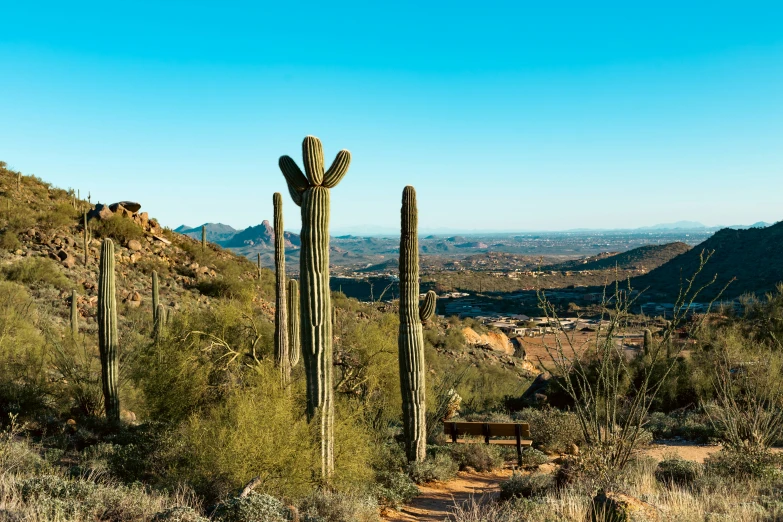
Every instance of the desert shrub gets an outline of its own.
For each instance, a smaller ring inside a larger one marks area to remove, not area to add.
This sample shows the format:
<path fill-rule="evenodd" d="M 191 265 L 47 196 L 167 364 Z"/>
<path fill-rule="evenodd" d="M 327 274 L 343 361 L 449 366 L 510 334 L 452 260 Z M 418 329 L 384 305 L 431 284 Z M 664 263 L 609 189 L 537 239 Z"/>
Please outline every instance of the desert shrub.
<path fill-rule="evenodd" d="M 584 441 L 578 418 L 574 413 L 561 411 L 554 408 L 545 408 L 543 409 L 525 409 L 513 415 L 514 420 L 518 422 L 528 422 L 530 426 L 531 437 L 536 447 L 546 452 L 557 453 L 569 453 L 573 444 L 581 445 Z"/>
<path fill-rule="evenodd" d="M 93 220 L 90 225 L 93 233 L 96 237 L 105 238 L 110 238 L 124 246 L 129 240 L 142 240 L 144 233 L 140 226 L 131 220 L 118 214 L 115 214 L 104 220 Z"/>
<path fill-rule="evenodd" d="M 43 212 L 38 218 L 38 223 L 41 228 L 45 230 L 52 231 L 57 230 L 75 224 L 78 217 L 78 212 L 74 209 L 70 203 L 59 203 L 52 208 Z"/>
<path fill-rule="evenodd" d="M 481 443 L 475 443 L 471 444 L 457 444 L 450 446 L 452 459 L 458 466 L 460 470 L 465 470 L 468 468 L 472 468 L 477 471 L 490 471 L 502 467 L 504 460 L 500 451 L 497 447 Z"/>
<path fill-rule="evenodd" d="M 701 465 L 696 462 L 685 460 L 676 456 L 668 457 L 658 463 L 655 473 L 656 480 L 665 484 L 673 483 L 682 486 L 686 486 L 691 484 L 697 479 L 701 472 Z"/>
<path fill-rule="evenodd" d="M 0 234 L 0 248 L 10 251 L 18 250 L 21 246 L 21 243 L 16 235 L 13 231 L 7 230 Z"/>
<path fill-rule="evenodd" d="M 222 275 L 214 278 L 202 278 L 196 283 L 196 287 L 201 294 L 209 297 L 226 298 L 246 298 L 251 295 L 253 286 L 251 282 L 243 280 L 238 277 L 233 277 L 229 275 Z"/>
<path fill-rule="evenodd" d="M 173 507 L 157 513 L 151 518 L 152 522 L 208 522 L 208 519 L 204 518 L 195 510 L 189 507 Z"/>
<path fill-rule="evenodd" d="M 374 495 L 382 505 L 388 506 L 396 508 L 408 502 L 414 498 L 419 494 L 419 490 L 415 483 L 408 474 L 398 471 L 380 471 L 376 473 L 373 491 Z"/>
<path fill-rule="evenodd" d="M 446 452 L 439 452 L 432 456 L 428 456 L 423 462 L 415 462 L 410 464 L 408 468 L 409 475 L 414 482 L 420 484 L 436 481 L 445 481 L 453 478 L 458 469 L 458 465 L 451 458 Z"/>
<path fill-rule="evenodd" d="M 499 498 L 502 500 L 509 500 L 516 497 L 531 498 L 544 496 L 555 487 L 555 478 L 550 474 L 538 473 L 536 474 L 515 474 L 509 479 L 500 484 L 500 494 Z"/>
<path fill-rule="evenodd" d="M 549 460 L 545 453 L 531 447 L 522 449 L 521 467 L 524 469 L 534 469 L 548 462 Z"/>
<path fill-rule="evenodd" d="M 6 279 L 32 286 L 40 285 L 51 286 L 61 290 L 66 290 L 72 288 L 72 284 L 62 272 L 57 264 L 51 259 L 40 257 L 32 257 L 20 260 L 3 268 L 3 273 Z"/>
<path fill-rule="evenodd" d="M 280 500 L 269 495 L 252 492 L 244 497 L 235 497 L 220 503 L 215 510 L 214 519 L 220 522 L 254 522 L 258 521 L 273 522 L 286 522 L 293 519 L 293 513 Z"/>
<path fill-rule="evenodd" d="M 380 522 L 377 503 L 372 497 L 360 496 L 353 494 L 325 492 L 318 491 L 311 494 L 301 501 L 299 511 L 303 522 Z"/>
<path fill-rule="evenodd" d="M 18 485 L 21 497 L 26 502 L 38 501 L 44 498 L 66 499 L 84 501 L 88 499 L 96 490 L 96 484 L 90 482 L 78 480 L 72 481 L 56 475 L 42 475 L 22 480 Z"/>
<path fill-rule="evenodd" d="M 705 473 L 727 478 L 746 479 L 777 480 L 783 478 L 783 455 L 774 453 L 768 450 L 750 446 L 740 448 L 725 447 L 705 460 L 704 467 Z"/>
<path fill-rule="evenodd" d="M 673 439 L 678 438 L 703 443 L 710 442 L 717 437 L 718 433 L 703 410 L 693 410 L 673 412 L 668 414 L 661 412 L 650 413 L 646 427 L 655 439 Z"/>

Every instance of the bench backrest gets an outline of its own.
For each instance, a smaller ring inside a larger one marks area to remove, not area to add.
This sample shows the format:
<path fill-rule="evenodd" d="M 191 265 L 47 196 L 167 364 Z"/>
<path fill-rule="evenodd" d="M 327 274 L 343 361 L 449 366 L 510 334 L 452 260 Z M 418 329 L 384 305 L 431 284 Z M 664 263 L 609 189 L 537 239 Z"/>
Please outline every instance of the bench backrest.
<path fill-rule="evenodd" d="M 448 435 L 454 435 L 456 429 L 456 435 L 467 435 L 497 437 L 515 437 L 517 434 L 517 426 L 519 426 L 521 438 L 530 439 L 530 429 L 528 423 L 467 422 L 456 422 L 444 421 L 444 433 Z"/>

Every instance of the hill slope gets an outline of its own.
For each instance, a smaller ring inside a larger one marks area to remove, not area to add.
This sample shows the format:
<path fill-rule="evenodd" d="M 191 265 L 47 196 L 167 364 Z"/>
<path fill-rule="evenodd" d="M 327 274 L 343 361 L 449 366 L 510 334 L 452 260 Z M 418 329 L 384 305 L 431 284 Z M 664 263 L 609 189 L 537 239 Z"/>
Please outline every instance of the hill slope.
<path fill-rule="evenodd" d="M 734 298 L 746 293 L 762 293 L 773 290 L 776 284 L 783 281 L 783 221 L 766 228 L 751 228 L 744 230 L 724 229 L 717 232 L 710 238 L 692 249 L 681 254 L 649 273 L 633 279 L 632 283 L 635 288 L 650 287 L 650 292 L 671 299 L 675 298 L 682 278 L 691 277 L 698 269 L 701 252 L 715 252 L 695 282 L 702 285 L 717 275 L 716 283 L 704 292 L 702 300 L 714 298 L 723 286 L 736 276 L 736 281 L 732 283 L 724 294 L 723 298 Z"/>
<path fill-rule="evenodd" d="M 648 245 L 640 247 L 621 253 L 609 253 L 566 262 L 546 267 L 547 270 L 600 270 L 617 268 L 627 270 L 652 270 L 664 264 L 677 256 L 687 252 L 691 247 L 683 242 L 675 242 L 662 245 Z"/>

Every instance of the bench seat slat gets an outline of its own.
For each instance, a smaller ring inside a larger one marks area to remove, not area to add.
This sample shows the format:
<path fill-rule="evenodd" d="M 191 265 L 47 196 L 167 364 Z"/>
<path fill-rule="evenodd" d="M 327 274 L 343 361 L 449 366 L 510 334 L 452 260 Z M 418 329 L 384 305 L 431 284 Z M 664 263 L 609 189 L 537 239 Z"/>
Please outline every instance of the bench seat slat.
<path fill-rule="evenodd" d="M 502 439 L 490 439 L 489 443 L 494 445 L 515 446 L 516 444 L 516 440 Z M 457 439 L 457 444 L 472 443 L 483 443 L 483 441 L 478 439 Z M 524 440 L 524 439 L 520 441 L 522 446 L 532 446 L 532 440 Z M 452 442 L 449 438 L 446 443 L 450 443 Z"/>

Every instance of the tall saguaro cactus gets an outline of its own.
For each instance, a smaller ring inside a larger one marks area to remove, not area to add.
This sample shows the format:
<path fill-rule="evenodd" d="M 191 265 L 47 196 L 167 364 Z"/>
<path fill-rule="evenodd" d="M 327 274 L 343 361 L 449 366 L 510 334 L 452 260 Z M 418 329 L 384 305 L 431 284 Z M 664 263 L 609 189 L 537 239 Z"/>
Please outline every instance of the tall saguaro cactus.
<path fill-rule="evenodd" d="M 300 345 L 300 311 L 299 288 L 296 279 L 289 279 L 287 284 L 288 290 L 287 294 L 288 322 L 289 352 L 290 367 L 295 368 L 300 359 L 301 346 Z"/>
<path fill-rule="evenodd" d="M 206 242 L 207 244 L 206 235 L 206 229 L 205 225 L 202 225 L 201 230 L 201 242 L 202 252 L 206 252 Z"/>
<path fill-rule="evenodd" d="M 261 252 L 257 253 L 257 279 L 260 280 L 261 278 L 261 255 L 260 253 Z"/>
<path fill-rule="evenodd" d="M 643 354 L 646 355 L 650 354 L 652 349 L 652 334 L 650 329 L 644 329 L 643 334 L 644 332 L 643 343 Z"/>
<path fill-rule="evenodd" d="M 400 258 L 399 264 L 400 294 L 400 321 L 398 341 L 400 378 L 403 410 L 403 426 L 406 454 L 409 461 L 423 461 L 426 455 L 425 368 L 424 344 L 422 323 L 431 317 L 435 308 L 435 293 L 430 291 L 420 309 L 419 304 L 419 273 L 417 228 L 418 220 L 415 189 L 409 185 L 403 190 L 401 216 Z"/>
<path fill-rule="evenodd" d="M 302 145 L 305 173 L 299 168 L 294 160 L 288 156 L 282 156 L 279 161 L 280 168 L 287 182 L 289 192 L 294 202 L 301 207 L 302 224 L 300 262 L 301 296 L 300 300 L 302 357 L 304 362 L 307 385 L 307 414 L 310 421 L 320 423 L 322 478 L 327 479 L 334 471 L 334 409 L 332 383 L 333 368 L 331 306 L 329 283 L 329 217 L 330 189 L 336 186 L 348 170 L 351 156 L 347 150 L 340 150 L 329 169 L 325 171 L 322 145 L 318 137 L 306 136 Z"/>
<path fill-rule="evenodd" d="M 88 223 L 87 212 L 83 212 L 83 246 L 84 250 L 83 257 L 84 265 L 86 266 L 88 265 L 89 247 L 89 232 Z"/>
<path fill-rule="evenodd" d="M 71 335 L 74 340 L 77 340 L 79 328 L 78 323 L 78 316 L 77 297 L 76 290 L 72 290 L 71 300 L 70 317 Z"/>
<path fill-rule="evenodd" d="M 105 405 L 106 417 L 110 420 L 118 422 L 120 418 L 120 414 L 118 378 L 119 367 L 118 358 L 118 336 L 115 273 L 114 245 L 111 239 L 104 239 L 102 244 L 99 269 L 98 302 L 98 325 L 99 347 L 102 375 L 102 385 Z"/>
<path fill-rule="evenodd" d="M 282 385 L 287 385 L 290 379 L 291 367 L 289 359 L 289 349 L 286 298 L 285 253 L 282 208 L 282 195 L 276 192 L 273 196 L 274 220 L 275 276 L 276 280 L 275 341 L 274 339 L 275 359 L 280 372 Z"/>

